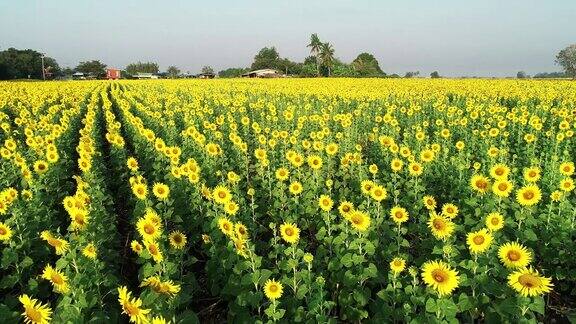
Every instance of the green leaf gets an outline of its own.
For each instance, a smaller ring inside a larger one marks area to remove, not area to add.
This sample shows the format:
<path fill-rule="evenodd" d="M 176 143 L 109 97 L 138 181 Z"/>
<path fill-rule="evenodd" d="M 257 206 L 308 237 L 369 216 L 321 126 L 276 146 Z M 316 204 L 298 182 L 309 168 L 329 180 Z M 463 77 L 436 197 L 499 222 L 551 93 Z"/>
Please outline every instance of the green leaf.
<path fill-rule="evenodd" d="M 545 309 L 545 303 L 544 299 L 540 296 L 533 298 L 533 303 L 530 304 L 529 308 L 533 311 L 538 313 L 544 315 Z"/>
<path fill-rule="evenodd" d="M 342 257 L 340 261 L 342 264 L 343 265 L 348 268 L 348 267 L 352 266 L 352 256 L 349 252 Z"/>
<path fill-rule="evenodd" d="M 426 310 L 427 312 L 434 313 L 437 311 L 437 307 L 435 299 L 431 298 L 428 298 L 427 302 L 426 300 L 426 306 L 425 304 Z"/>
<path fill-rule="evenodd" d="M 458 305 L 461 311 L 466 311 L 472 308 L 473 306 L 471 302 L 469 297 L 464 293 L 461 293 L 458 300 Z"/>

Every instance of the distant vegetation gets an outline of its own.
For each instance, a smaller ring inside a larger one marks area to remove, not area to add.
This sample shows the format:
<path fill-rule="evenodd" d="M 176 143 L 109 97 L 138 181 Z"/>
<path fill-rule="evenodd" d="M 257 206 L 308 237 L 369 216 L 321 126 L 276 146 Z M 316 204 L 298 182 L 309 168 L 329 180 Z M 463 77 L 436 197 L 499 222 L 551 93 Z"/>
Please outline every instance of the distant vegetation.
<path fill-rule="evenodd" d="M 216 74 L 221 78 L 236 78 L 251 70 L 272 69 L 289 76 L 304 77 L 377 77 L 400 78 L 398 74 L 387 75 L 381 68 L 377 59 L 372 53 L 362 52 L 350 63 L 344 62 L 337 57 L 335 48 L 331 43 L 322 41 L 317 34 L 312 34 L 307 45 L 310 55 L 301 62 L 296 62 L 286 58 L 282 58 L 275 46 L 268 46 L 259 50 L 249 67 L 233 67 L 224 69 L 216 73 L 212 67 L 204 66 L 200 72 L 204 74 Z M 0 52 L 0 80 L 21 79 L 42 79 L 42 53 L 31 49 L 21 50 L 10 48 Z M 74 69 L 68 67 L 61 69 L 56 60 L 44 55 L 44 71 L 47 79 L 66 77 L 71 77 L 74 72 L 81 72 L 93 78 L 103 78 L 106 74 L 106 64 L 96 60 L 81 61 Z M 576 43 L 560 50 L 554 61 L 562 68 L 562 72 L 544 72 L 535 74 L 532 78 L 576 78 Z M 177 67 L 172 65 L 164 72 L 160 73 L 159 64 L 154 62 L 138 62 L 127 65 L 122 72 L 122 77 L 128 77 L 140 73 L 152 73 L 169 78 L 188 77 L 194 75 L 189 72 L 184 73 Z M 406 78 L 420 77 L 420 71 L 408 71 L 402 76 Z M 519 71 L 515 76 L 519 79 L 531 78 L 524 71 Z M 441 78 L 440 72 L 435 71 L 430 74 L 430 78 Z"/>

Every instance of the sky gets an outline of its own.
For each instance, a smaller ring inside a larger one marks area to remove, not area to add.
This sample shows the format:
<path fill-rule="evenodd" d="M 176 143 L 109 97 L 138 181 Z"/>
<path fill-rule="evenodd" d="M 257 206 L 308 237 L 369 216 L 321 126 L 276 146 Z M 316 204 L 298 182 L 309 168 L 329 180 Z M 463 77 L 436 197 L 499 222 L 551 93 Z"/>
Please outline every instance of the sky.
<path fill-rule="evenodd" d="M 229 67 L 248 67 L 261 47 L 275 46 L 282 57 L 301 62 L 309 53 L 307 46 L 311 33 L 317 33 L 322 40 L 333 44 L 337 58 L 349 63 L 361 52 L 373 53 L 385 72 L 403 74 L 407 71 L 420 71 L 421 75 L 427 75 L 436 70 L 445 76 L 514 76 L 521 70 L 531 74 L 561 70 L 554 62 L 557 52 L 576 41 L 576 0 L 485 0 L 481 1 L 429 0 L 388 1 L 384 0 L 212 0 L 205 1 L 147 0 L 0 0 L 0 51 L 10 47 L 35 49 L 55 58 L 62 67 L 74 67 L 81 61 L 97 59 L 111 67 L 122 68 L 133 61 L 156 61 L 162 70 L 173 64 L 185 72 L 198 73 L 202 66 L 209 65 L 217 71 Z"/>

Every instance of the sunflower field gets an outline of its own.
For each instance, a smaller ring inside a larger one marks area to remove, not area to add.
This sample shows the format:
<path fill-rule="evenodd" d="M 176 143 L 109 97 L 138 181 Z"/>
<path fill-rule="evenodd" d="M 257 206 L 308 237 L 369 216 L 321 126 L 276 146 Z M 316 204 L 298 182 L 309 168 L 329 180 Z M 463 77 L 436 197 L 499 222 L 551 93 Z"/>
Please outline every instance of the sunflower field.
<path fill-rule="evenodd" d="M 263 80 L 222 80 L 0 82 L 0 317 L 3 323 L 257 323 L 280 322 L 326 323 L 349 322 L 383 323 L 488 322 L 529 323 L 576 320 L 576 201 L 575 197 L 576 123 L 576 83 L 567 81 L 495 80 L 277 79 Z"/>

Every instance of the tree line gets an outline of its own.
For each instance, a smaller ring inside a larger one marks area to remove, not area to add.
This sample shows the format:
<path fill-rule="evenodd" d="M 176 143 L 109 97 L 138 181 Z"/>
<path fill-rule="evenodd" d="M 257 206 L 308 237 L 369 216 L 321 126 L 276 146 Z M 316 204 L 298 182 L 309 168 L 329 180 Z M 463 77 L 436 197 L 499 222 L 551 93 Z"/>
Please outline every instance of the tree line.
<path fill-rule="evenodd" d="M 248 67 L 235 67 L 222 70 L 217 73 L 219 77 L 226 78 L 238 77 L 251 70 L 272 69 L 287 75 L 301 77 L 401 77 L 396 74 L 387 74 L 383 71 L 374 55 L 366 52 L 361 53 L 350 63 L 343 62 L 336 56 L 334 46 L 328 42 L 323 42 L 317 34 L 312 34 L 307 47 L 311 53 L 301 62 L 296 62 L 286 58 L 282 58 L 274 46 L 262 48 L 254 57 L 252 64 Z M 61 68 L 55 59 L 32 49 L 20 50 L 12 47 L 0 52 L 0 80 L 21 79 L 40 79 L 44 77 L 48 79 L 70 76 L 77 71 L 95 78 L 105 77 L 107 65 L 97 60 L 82 61 L 74 68 Z M 535 74 L 532 78 L 576 78 L 576 43 L 563 49 L 557 54 L 555 62 L 562 68 L 562 72 L 541 73 Z M 172 78 L 183 77 L 181 70 L 175 66 L 169 66 L 165 72 L 160 72 L 158 63 L 152 62 L 142 62 L 138 61 L 127 65 L 122 71 L 122 78 L 129 77 L 138 73 L 148 73 L 159 74 L 165 77 Z M 201 70 L 202 74 L 216 75 L 214 69 L 209 66 L 204 66 Z M 402 76 L 406 78 L 416 77 L 420 76 L 420 71 L 408 71 Z M 515 76 L 520 79 L 530 77 L 525 72 L 521 71 Z M 431 78 L 441 78 L 439 71 L 435 71 L 430 74 Z M 45 65 L 42 71 L 42 60 Z"/>

